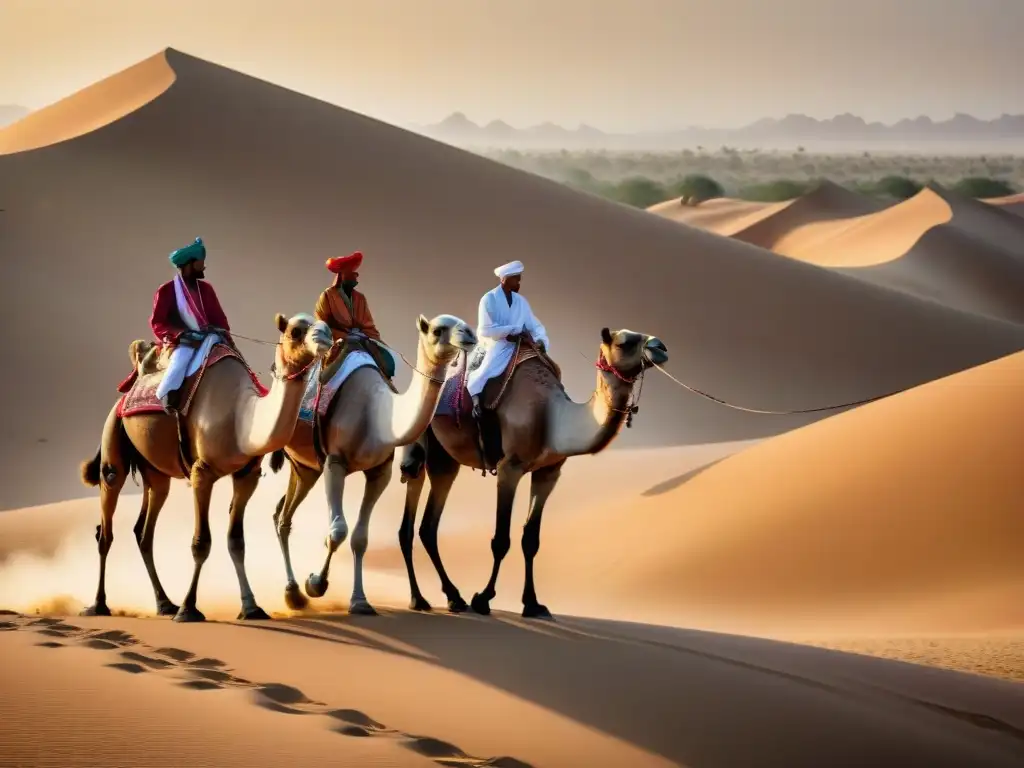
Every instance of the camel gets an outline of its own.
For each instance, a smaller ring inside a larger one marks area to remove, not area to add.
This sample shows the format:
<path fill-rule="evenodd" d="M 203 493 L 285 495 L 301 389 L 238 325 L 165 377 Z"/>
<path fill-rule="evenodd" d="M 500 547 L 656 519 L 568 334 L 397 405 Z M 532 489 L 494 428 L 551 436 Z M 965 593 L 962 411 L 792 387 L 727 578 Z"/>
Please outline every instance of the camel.
<path fill-rule="evenodd" d="M 443 314 L 429 321 L 421 314 L 417 321 L 418 340 L 416 372 L 407 391 L 397 396 L 388 386 L 379 370 L 368 366 L 355 369 L 343 383 L 324 413 L 322 450 L 326 457 L 323 466 L 314 443 L 313 426 L 306 422 L 300 422 L 287 446 L 271 456 L 271 469 L 277 473 L 287 456 L 291 467 L 288 489 L 277 505 L 274 520 L 284 560 L 286 575 L 285 599 L 290 608 L 301 611 L 309 602 L 299 590 L 292 567 L 288 542 L 294 513 L 323 472 L 330 517 L 326 559 L 319 574 L 310 574 L 304 585 L 309 597 L 323 597 L 328 587 L 328 574 L 333 555 L 347 537 L 348 527 L 342 507 L 345 478 L 350 474 L 363 471 L 366 482 L 358 519 L 350 540 L 354 563 L 354 579 L 349 611 L 353 614 L 376 615 L 363 590 L 362 562 L 368 543 L 368 528 L 373 509 L 391 479 L 395 448 L 414 442 L 428 426 L 437 405 L 446 368 L 461 351 L 468 355 L 477 342 L 474 330 L 459 318 Z"/>
<path fill-rule="evenodd" d="M 143 484 L 143 503 L 134 531 L 155 595 L 158 614 L 183 623 L 206 620 L 196 606 L 199 575 L 211 549 L 209 510 L 213 485 L 218 479 L 230 475 L 234 484 L 227 544 L 238 577 L 242 606 L 239 619 L 270 619 L 257 603 L 245 573 L 244 517 L 246 506 L 259 484 L 261 458 L 287 444 L 298 418 L 300 403 L 310 369 L 331 348 L 331 333 L 326 324 L 305 313 L 287 319 L 278 313 L 275 321 L 281 335 L 277 344 L 272 387 L 262 397 L 247 366 L 238 357 L 228 356 L 200 370 L 187 412 L 181 418 L 190 455 L 196 458 L 187 475 L 181 453 L 177 418 L 161 412 L 120 416 L 119 403 L 108 413 L 96 457 L 82 464 L 82 480 L 88 487 L 100 486 L 101 520 L 96 536 L 99 552 L 99 581 L 94 605 L 84 610 L 83 615 L 110 615 L 105 588 L 106 558 L 113 540 L 112 524 L 120 491 L 129 475 L 140 472 Z M 156 523 L 169 492 L 171 479 L 189 479 L 195 503 L 195 533 L 192 545 L 194 571 L 189 590 L 180 608 L 170 601 L 161 584 L 153 561 L 153 542 Z M 135 340 L 129 350 L 138 375 L 154 371 L 153 344 Z"/>
<path fill-rule="evenodd" d="M 470 605 L 477 614 L 489 615 L 501 563 L 510 548 L 511 516 L 516 489 L 524 474 L 531 473 L 531 502 L 522 537 L 522 548 L 526 565 L 522 615 L 527 618 L 552 618 L 549 608 L 537 601 L 532 567 L 539 549 L 542 514 L 568 457 L 604 451 L 637 410 L 631 401 L 634 384 L 652 364 L 662 365 L 668 358 L 667 348 L 659 339 L 624 329 L 612 334 L 606 327 L 602 331 L 595 392 L 586 403 L 574 403 L 565 392 L 555 371 L 540 357 L 522 360 L 509 374 L 491 380 L 484 389 L 482 403 L 493 403 L 496 389 L 504 387 L 494 412 L 500 431 L 503 455 L 497 463 L 497 502 L 495 532 L 491 542 L 493 562 L 491 577 L 482 592 L 473 595 Z M 448 494 L 462 466 L 482 469 L 476 424 L 463 410 L 461 417 L 438 413 L 422 437 L 404 450 L 401 464 L 402 482 L 408 484 L 399 541 L 409 576 L 412 611 L 431 611 L 417 584 L 412 555 L 414 525 L 425 476 L 430 479 L 430 490 L 418 534 L 437 572 L 451 613 L 465 612 L 467 605 L 445 571 L 437 546 L 437 531 Z"/>

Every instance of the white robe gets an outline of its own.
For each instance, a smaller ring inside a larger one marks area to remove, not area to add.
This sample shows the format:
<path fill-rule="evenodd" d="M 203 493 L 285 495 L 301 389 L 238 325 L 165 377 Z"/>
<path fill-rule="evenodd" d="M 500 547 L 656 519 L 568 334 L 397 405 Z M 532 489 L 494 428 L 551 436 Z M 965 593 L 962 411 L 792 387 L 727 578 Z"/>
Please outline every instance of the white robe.
<path fill-rule="evenodd" d="M 172 391 L 176 391 L 188 376 L 194 376 L 208 356 L 213 346 L 223 339 L 220 334 L 209 333 L 197 349 L 183 345 L 177 346 L 171 354 L 167 369 L 158 385 L 156 393 L 159 398 L 163 398 Z M 201 328 L 187 301 L 180 275 L 174 281 L 176 305 L 181 318 L 190 329 L 199 332 Z"/>
<path fill-rule="evenodd" d="M 467 388 L 471 396 L 479 395 L 488 381 L 502 373 L 510 362 L 515 351 L 515 343 L 507 341 L 506 336 L 526 332 L 531 335 L 535 342 L 543 344 L 546 350 L 550 353 L 550 345 L 546 330 L 534 314 L 527 300 L 518 293 L 512 293 L 512 304 L 508 305 L 503 288 L 499 285 L 482 297 L 479 303 L 477 333 L 480 346 L 484 351 L 484 358 L 480 366 L 468 375 Z"/>

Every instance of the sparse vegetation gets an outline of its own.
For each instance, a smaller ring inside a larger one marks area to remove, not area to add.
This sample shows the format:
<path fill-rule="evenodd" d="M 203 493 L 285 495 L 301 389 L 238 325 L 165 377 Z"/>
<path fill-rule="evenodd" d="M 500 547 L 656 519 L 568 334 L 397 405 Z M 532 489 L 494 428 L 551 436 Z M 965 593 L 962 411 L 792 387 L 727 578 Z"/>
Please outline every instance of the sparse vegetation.
<path fill-rule="evenodd" d="M 496 150 L 482 153 L 495 160 L 625 204 L 643 207 L 681 196 L 689 205 L 722 196 L 762 201 L 786 200 L 805 193 L 823 178 L 862 194 L 899 200 L 911 197 L 927 184 L 934 182 L 966 196 L 984 198 L 1008 195 L 1024 189 L 1024 155 L 948 156 L 873 153 L 843 154 L 817 154 L 806 151 L 762 151 L 722 147 L 716 150 L 699 148 L 670 153 L 594 151 L 580 152 L 531 152 L 515 150 Z"/>

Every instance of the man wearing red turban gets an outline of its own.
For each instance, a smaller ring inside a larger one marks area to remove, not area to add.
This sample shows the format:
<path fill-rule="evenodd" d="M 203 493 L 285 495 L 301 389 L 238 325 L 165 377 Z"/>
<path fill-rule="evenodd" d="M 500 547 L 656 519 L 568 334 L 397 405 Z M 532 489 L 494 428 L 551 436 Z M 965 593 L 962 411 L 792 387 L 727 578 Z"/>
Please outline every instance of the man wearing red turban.
<path fill-rule="evenodd" d="M 325 322 L 331 329 L 335 341 L 356 332 L 376 341 L 382 340 L 376 327 L 364 294 L 354 289 L 358 283 L 358 270 L 363 260 L 363 254 L 357 251 L 349 255 L 326 260 L 326 268 L 336 276 L 332 285 L 321 293 L 315 308 L 316 318 Z M 395 364 L 390 352 L 375 344 L 368 344 L 369 351 L 381 367 L 382 371 L 390 378 L 395 375 Z"/>

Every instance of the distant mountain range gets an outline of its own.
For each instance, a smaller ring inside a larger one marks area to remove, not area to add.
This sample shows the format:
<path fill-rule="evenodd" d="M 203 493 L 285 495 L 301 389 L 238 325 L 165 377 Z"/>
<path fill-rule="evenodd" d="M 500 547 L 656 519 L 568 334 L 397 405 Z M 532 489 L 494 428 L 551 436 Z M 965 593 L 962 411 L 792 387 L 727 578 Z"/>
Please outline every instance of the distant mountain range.
<path fill-rule="evenodd" d="M 1018 145 L 1024 148 L 1024 115 L 1005 115 L 991 120 L 983 120 L 967 114 L 958 114 L 947 120 L 936 121 L 926 116 L 901 120 L 893 124 L 866 121 L 861 117 L 847 113 L 823 121 L 801 114 L 791 114 L 781 119 L 765 118 L 740 128 L 708 128 L 694 126 L 672 131 L 625 133 L 610 133 L 586 124 L 572 130 L 549 122 L 520 130 L 499 119 L 480 126 L 458 111 L 439 123 L 411 128 L 417 132 L 448 143 L 464 146 L 514 147 L 559 149 L 610 148 L 654 149 L 705 146 L 710 149 L 725 145 L 740 147 L 794 147 L 801 144 L 855 144 L 867 146 L 889 145 L 895 148 L 905 148 L 925 142 L 937 145 Z"/>
<path fill-rule="evenodd" d="M 22 118 L 31 111 L 26 108 L 15 105 L 6 105 L 0 104 L 0 127 L 14 122 Z"/>

